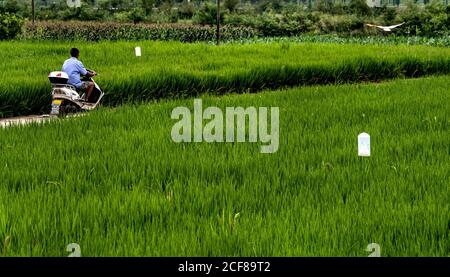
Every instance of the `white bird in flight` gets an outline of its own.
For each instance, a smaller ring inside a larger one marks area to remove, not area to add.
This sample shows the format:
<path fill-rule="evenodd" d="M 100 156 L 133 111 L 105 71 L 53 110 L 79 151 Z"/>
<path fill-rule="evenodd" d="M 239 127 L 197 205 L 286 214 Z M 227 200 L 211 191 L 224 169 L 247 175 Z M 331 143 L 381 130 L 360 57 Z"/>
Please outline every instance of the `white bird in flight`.
<path fill-rule="evenodd" d="M 370 24 L 365 24 L 370 27 L 375 27 L 380 29 L 386 32 L 388 32 L 393 31 L 391 30 L 402 25 L 406 23 L 404 21 L 403 23 L 395 25 L 389 26 L 382 26 Z"/>

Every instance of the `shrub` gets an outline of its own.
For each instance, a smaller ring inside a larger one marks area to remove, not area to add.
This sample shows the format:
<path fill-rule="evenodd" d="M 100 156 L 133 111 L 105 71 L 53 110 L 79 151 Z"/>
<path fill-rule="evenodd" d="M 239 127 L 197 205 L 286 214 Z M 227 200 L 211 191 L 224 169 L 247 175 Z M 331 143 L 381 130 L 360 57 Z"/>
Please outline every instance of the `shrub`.
<path fill-rule="evenodd" d="M 0 7 L 0 12 L 5 13 L 12 13 L 16 14 L 20 12 L 21 8 L 17 0 L 5 0 Z"/>
<path fill-rule="evenodd" d="M 448 20 L 447 7 L 443 3 L 439 1 L 433 0 L 430 4 L 426 5 L 424 11 L 424 16 L 427 20 L 424 23 L 422 27 L 422 31 L 425 35 L 430 36 L 437 35 L 443 35 L 447 33 L 450 29 L 450 25 L 448 24 Z"/>
<path fill-rule="evenodd" d="M 133 23 L 137 23 L 142 22 L 146 19 L 145 11 L 144 10 L 140 8 L 135 8 L 137 9 L 133 9 L 133 11 L 128 15 L 129 20 L 133 21 Z"/>
<path fill-rule="evenodd" d="M 296 36 L 307 33 L 323 34 L 336 33 L 341 35 L 358 34 L 364 32 L 364 19 L 356 15 L 347 15 L 349 14 L 337 15 L 326 14 L 319 12 L 306 12 L 302 10 L 290 11 L 285 10 L 282 14 L 278 14 L 271 11 L 265 12 L 263 15 L 254 17 L 250 16 L 233 14 L 226 17 L 226 23 L 236 26 L 242 25 L 249 26 L 255 29 L 264 37 Z"/>
<path fill-rule="evenodd" d="M 152 9 L 154 4 L 154 0 L 140 0 L 140 5 L 142 9 L 143 9 L 146 16 L 150 15 L 152 13 Z"/>
<path fill-rule="evenodd" d="M 262 15 L 263 16 L 258 16 L 258 17 L 255 23 L 255 27 L 264 35 L 262 36 L 280 36 L 284 35 L 284 30 L 283 30 L 278 22 L 275 14 L 271 12 L 267 12 Z"/>
<path fill-rule="evenodd" d="M 263 0 L 258 2 L 256 6 L 256 10 L 260 13 L 271 11 L 278 12 L 282 10 L 283 6 L 282 0 Z"/>
<path fill-rule="evenodd" d="M 282 14 L 277 14 L 272 11 L 266 11 L 263 15 L 257 16 L 232 14 L 226 16 L 225 23 L 237 26 L 242 25 L 251 27 L 257 30 L 259 34 L 265 37 L 293 36 L 305 33 L 310 32 L 313 22 L 307 13 L 301 11 L 297 11 L 290 13 L 286 11 Z"/>
<path fill-rule="evenodd" d="M 169 23 L 174 23 L 178 22 L 179 18 L 179 12 L 175 9 L 171 9 L 168 15 L 169 21 Z"/>
<path fill-rule="evenodd" d="M 225 0 L 224 3 L 224 7 L 230 11 L 231 12 L 233 12 L 236 8 L 239 3 L 239 0 Z"/>
<path fill-rule="evenodd" d="M 217 21 L 217 11 L 216 6 L 211 4 L 208 2 L 204 2 L 201 7 L 196 13 L 193 19 L 195 23 L 197 23 L 203 25 L 215 25 Z M 221 10 L 220 22 L 223 23 L 224 21 L 224 17 L 225 13 L 224 12 L 222 8 Z"/>
<path fill-rule="evenodd" d="M 333 13 L 331 14 L 338 15 L 342 15 L 346 13 L 346 5 L 344 3 L 338 2 L 333 4 L 335 5 L 334 6 L 331 12 Z"/>
<path fill-rule="evenodd" d="M 80 12 L 78 18 L 75 19 L 77 19 L 87 21 L 96 21 L 104 19 L 105 15 L 103 11 L 96 10 L 91 7 L 87 5 L 83 4 L 80 9 Z"/>
<path fill-rule="evenodd" d="M 421 33 L 420 30 L 422 26 L 422 19 L 421 10 L 422 10 L 418 5 L 411 1 L 408 1 L 405 7 L 400 10 L 400 17 L 404 22 L 405 20 L 405 30 L 406 28 L 408 34 L 413 35 L 418 35 Z"/>
<path fill-rule="evenodd" d="M 15 38 L 21 31 L 23 23 L 24 22 L 22 18 L 18 16 L 12 14 L 6 13 L 0 13 L 0 40 L 4 40 L 11 39 Z"/>
<path fill-rule="evenodd" d="M 349 34 L 356 31 L 363 29 L 364 25 L 363 20 L 355 15 L 332 15 L 322 14 L 318 23 L 320 33 L 330 33 Z"/>
<path fill-rule="evenodd" d="M 66 8 L 58 12 L 58 18 L 60 18 L 64 20 L 75 20 L 92 21 L 104 19 L 105 15 L 103 11 L 98 11 L 94 10 L 86 4 L 82 2 L 82 6 L 78 8 Z"/>
<path fill-rule="evenodd" d="M 313 9 L 316 11 L 318 11 L 324 13 L 332 13 L 333 11 L 333 1 L 331 0 L 316 0 L 315 2 L 314 0 L 314 5 Z"/>
<path fill-rule="evenodd" d="M 384 24 L 389 25 L 393 24 L 394 23 L 397 15 L 396 9 L 387 7 L 383 12 L 382 15 L 383 20 Z"/>
<path fill-rule="evenodd" d="M 120 11 L 122 12 L 118 12 L 114 13 L 113 18 L 114 20 L 118 22 L 122 22 L 125 23 L 130 21 L 131 13 L 127 11 Z"/>
<path fill-rule="evenodd" d="M 180 18 L 185 19 L 190 19 L 194 16 L 195 12 L 195 7 L 193 3 L 190 3 L 185 0 L 179 7 L 179 14 Z"/>
<path fill-rule="evenodd" d="M 370 7 L 368 6 L 366 1 L 364 0 L 351 0 L 349 5 L 349 9 L 351 13 L 362 16 L 368 16 L 372 15 L 372 11 Z"/>
<path fill-rule="evenodd" d="M 447 20 L 447 28 L 450 28 L 450 6 L 449 4 L 446 8 Z M 449 29 L 448 31 L 450 31 Z"/>
<path fill-rule="evenodd" d="M 439 36 L 447 34 L 449 30 L 448 17 L 445 6 L 441 3 L 437 1 L 434 1 L 424 7 L 418 5 L 411 1 L 410 0 L 404 8 L 400 10 L 399 16 L 402 21 L 405 21 L 405 27 L 409 35 L 434 36 Z"/>

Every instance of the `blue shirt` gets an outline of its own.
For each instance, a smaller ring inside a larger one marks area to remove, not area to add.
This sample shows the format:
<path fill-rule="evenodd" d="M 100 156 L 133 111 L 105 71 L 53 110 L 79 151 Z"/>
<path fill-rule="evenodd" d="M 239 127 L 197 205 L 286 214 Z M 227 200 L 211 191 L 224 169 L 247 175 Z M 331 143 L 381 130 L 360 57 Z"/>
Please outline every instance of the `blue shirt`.
<path fill-rule="evenodd" d="M 80 89 L 82 84 L 81 80 L 80 75 L 86 75 L 87 71 L 84 67 L 82 63 L 77 58 L 73 57 L 71 57 L 65 61 L 62 67 L 62 71 L 68 74 L 69 77 L 68 84 L 72 85 L 79 89 L 79 87 Z"/>

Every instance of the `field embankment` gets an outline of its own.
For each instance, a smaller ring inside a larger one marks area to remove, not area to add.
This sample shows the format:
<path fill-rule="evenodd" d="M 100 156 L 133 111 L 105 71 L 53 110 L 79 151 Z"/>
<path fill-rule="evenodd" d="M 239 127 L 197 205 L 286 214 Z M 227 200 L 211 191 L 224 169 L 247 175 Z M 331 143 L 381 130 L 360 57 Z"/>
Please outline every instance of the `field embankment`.
<path fill-rule="evenodd" d="M 103 42 L 94 44 L 82 42 L 1 42 L 0 50 L 0 117 L 45 113 L 49 111 L 50 95 L 50 85 L 46 77 L 50 71 L 60 70 L 63 62 L 68 56 L 69 49 L 75 46 L 81 49 L 81 59 L 86 67 L 94 69 L 99 73 L 97 80 L 106 92 L 103 104 L 114 105 L 131 102 L 139 102 L 152 99 L 190 97 L 199 95 L 206 92 L 217 95 L 232 92 L 250 92 L 302 85 L 317 85 L 380 80 L 399 77 L 416 77 L 433 74 L 450 74 L 450 48 L 397 45 L 360 45 L 356 44 L 282 43 L 230 44 L 218 47 L 202 43 L 188 44 L 173 42 Z M 141 46 L 143 57 L 134 57 L 134 46 Z"/>

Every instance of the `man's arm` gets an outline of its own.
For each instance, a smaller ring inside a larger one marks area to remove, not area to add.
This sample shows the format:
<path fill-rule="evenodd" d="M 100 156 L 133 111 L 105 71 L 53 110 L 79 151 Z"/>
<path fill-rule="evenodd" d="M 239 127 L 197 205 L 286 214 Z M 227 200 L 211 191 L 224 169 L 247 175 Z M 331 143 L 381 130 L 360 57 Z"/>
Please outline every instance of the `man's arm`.
<path fill-rule="evenodd" d="M 85 69 L 84 65 L 83 65 L 80 61 L 77 65 L 79 71 L 81 75 L 88 77 L 92 77 L 97 75 L 97 73 L 93 71 L 89 71 Z"/>

